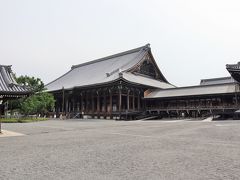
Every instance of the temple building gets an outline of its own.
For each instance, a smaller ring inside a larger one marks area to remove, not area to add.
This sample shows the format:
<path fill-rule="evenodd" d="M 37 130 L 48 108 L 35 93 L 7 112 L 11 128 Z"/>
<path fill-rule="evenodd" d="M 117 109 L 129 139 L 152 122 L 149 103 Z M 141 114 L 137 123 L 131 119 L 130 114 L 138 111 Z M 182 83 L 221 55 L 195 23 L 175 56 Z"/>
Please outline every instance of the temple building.
<path fill-rule="evenodd" d="M 182 87 L 176 88 L 172 88 L 161 90 L 157 89 L 153 91 L 145 97 L 146 105 L 146 110 L 149 114 L 156 115 L 160 117 L 206 117 L 212 115 L 224 115 L 225 119 L 239 109 L 239 84 L 231 77 L 226 77 L 222 78 L 207 79 L 201 80 L 200 85 L 196 86 Z"/>
<path fill-rule="evenodd" d="M 4 114 L 4 111 L 8 109 L 8 100 L 13 99 L 19 98 L 27 96 L 31 93 L 31 90 L 24 86 L 18 85 L 13 76 L 13 72 L 12 71 L 11 66 L 0 65 L 0 116 Z"/>
<path fill-rule="evenodd" d="M 226 68 L 233 78 L 238 82 L 240 82 L 240 62 L 236 63 L 238 64 L 228 64 L 227 63 Z"/>
<path fill-rule="evenodd" d="M 239 109 L 239 83 L 233 78 L 229 77 L 201 80 L 200 85 L 187 87 L 177 87 L 168 82 L 160 70 L 155 61 L 149 44 L 124 52 L 74 66 L 66 73 L 60 77 L 46 85 L 47 91 L 53 94 L 56 101 L 54 113 L 58 116 L 63 114 L 70 118 L 80 118 L 85 117 L 115 119 L 135 119 L 145 115 L 161 117 L 202 117 L 214 114 L 229 114 L 234 112 Z"/>
<path fill-rule="evenodd" d="M 46 85 L 48 91 L 54 94 L 56 101 L 55 109 L 57 116 L 60 114 L 65 114 L 72 118 L 73 117 L 81 117 L 84 115 L 98 118 L 131 119 L 145 111 L 144 94 L 150 89 L 160 89 L 173 88 L 174 86 L 169 83 L 163 75 L 157 65 L 151 52 L 149 44 L 145 46 L 117 54 L 78 65 L 72 66 L 71 70 L 62 76 L 50 83 Z"/>

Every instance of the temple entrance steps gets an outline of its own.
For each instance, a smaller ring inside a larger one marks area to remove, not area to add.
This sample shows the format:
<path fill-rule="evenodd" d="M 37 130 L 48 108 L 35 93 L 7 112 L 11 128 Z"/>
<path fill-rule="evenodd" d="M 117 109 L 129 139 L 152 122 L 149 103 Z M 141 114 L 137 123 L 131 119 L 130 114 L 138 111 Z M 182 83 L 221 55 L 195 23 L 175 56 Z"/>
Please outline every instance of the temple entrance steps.
<path fill-rule="evenodd" d="M 82 116 L 80 115 L 82 114 L 78 113 L 76 114 L 71 118 L 73 119 L 80 118 Z"/>
<path fill-rule="evenodd" d="M 142 118 L 144 119 L 140 119 L 138 120 L 144 121 L 149 120 L 153 120 L 158 119 L 158 116 L 149 116 L 151 117 Z"/>
<path fill-rule="evenodd" d="M 211 122 L 213 120 L 213 116 L 211 116 L 207 118 L 201 121 L 205 122 Z"/>

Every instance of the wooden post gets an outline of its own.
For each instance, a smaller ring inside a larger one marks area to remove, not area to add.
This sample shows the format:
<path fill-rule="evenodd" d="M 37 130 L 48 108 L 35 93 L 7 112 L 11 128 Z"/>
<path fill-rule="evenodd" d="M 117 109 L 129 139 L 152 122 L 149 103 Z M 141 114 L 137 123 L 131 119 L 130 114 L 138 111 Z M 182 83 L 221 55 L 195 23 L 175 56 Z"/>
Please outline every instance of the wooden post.
<path fill-rule="evenodd" d="M 106 120 L 107 108 L 107 104 L 106 91 L 104 91 L 104 105 L 103 103 L 104 109 L 103 107 L 104 111 L 103 109 L 104 117 Z"/>
<path fill-rule="evenodd" d="M 97 92 L 97 113 L 99 119 L 100 117 L 100 95 L 98 90 Z"/>
<path fill-rule="evenodd" d="M 65 99 L 65 95 L 64 86 L 62 89 L 62 113 L 64 113 L 64 109 Z"/>
<path fill-rule="evenodd" d="M 113 91 L 109 90 L 109 94 L 110 102 L 110 109 L 109 110 L 111 120 L 112 118 L 112 92 Z"/>
<path fill-rule="evenodd" d="M 68 96 L 66 99 L 65 108 L 66 115 L 68 113 L 68 109 L 69 105 L 68 107 L 69 100 L 68 102 Z"/>
<path fill-rule="evenodd" d="M 138 92 L 138 111 L 140 111 L 140 92 Z"/>
<path fill-rule="evenodd" d="M 85 105 L 85 112 L 88 113 L 89 112 L 88 105 L 89 107 L 88 96 L 88 92 L 86 91 Z"/>
<path fill-rule="evenodd" d="M 80 106 L 79 101 L 78 99 L 77 106 L 77 112 L 81 111 L 80 110 Z"/>
<path fill-rule="evenodd" d="M 119 112 L 119 118 L 121 119 L 122 103 L 122 88 L 120 85 L 119 90 L 119 110 L 118 108 Z"/>
<path fill-rule="evenodd" d="M 127 110 L 128 112 L 130 108 L 129 104 L 130 106 L 129 102 L 129 98 L 130 90 L 128 90 L 127 93 Z"/>
<path fill-rule="evenodd" d="M 72 102 L 72 111 L 75 112 L 75 100 L 73 95 Z"/>
<path fill-rule="evenodd" d="M 238 107 L 238 102 L 237 89 L 237 83 L 235 83 L 235 105 L 237 109 Z"/>
<path fill-rule="evenodd" d="M 83 101 L 83 94 L 82 91 L 80 95 L 81 97 L 81 113 L 84 111 L 83 104 L 84 106 Z"/>
<path fill-rule="evenodd" d="M 72 102 L 71 98 L 68 98 L 68 112 L 71 113 L 72 107 Z"/>
<path fill-rule="evenodd" d="M 134 112 L 135 110 L 135 93 L 133 89 L 132 103 L 133 108 L 132 108 Z"/>
<path fill-rule="evenodd" d="M 94 105 L 94 94 L 95 93 L 91 92 L 91 111 L 93 115 L 94 113 L 94 108 L 95 110 Z"/>
<path fill-rule="evenodd" d="M 57 104 L 56 114 L 57 116 L 60 115 L 61 109 L 61 103 L 59 102 L 62 102 L 58 99 L 56 99 L 58 106 Z"/>

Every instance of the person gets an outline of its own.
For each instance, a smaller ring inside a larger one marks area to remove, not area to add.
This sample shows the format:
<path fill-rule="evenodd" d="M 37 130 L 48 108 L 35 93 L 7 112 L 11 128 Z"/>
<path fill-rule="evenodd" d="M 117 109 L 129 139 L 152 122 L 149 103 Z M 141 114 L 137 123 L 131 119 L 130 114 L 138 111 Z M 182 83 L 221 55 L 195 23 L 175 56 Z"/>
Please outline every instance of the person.
<path fill-rule="evenodd" d="M 182 118 L 184 118 L 185 117 L 185 113 L 183 111 L 182 113 Z"/>

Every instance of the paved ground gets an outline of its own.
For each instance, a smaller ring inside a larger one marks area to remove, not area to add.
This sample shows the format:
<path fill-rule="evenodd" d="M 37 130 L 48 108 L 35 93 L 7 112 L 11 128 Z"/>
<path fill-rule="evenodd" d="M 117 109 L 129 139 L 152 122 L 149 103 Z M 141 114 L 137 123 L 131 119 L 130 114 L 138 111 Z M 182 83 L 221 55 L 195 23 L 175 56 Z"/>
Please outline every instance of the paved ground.
<path fill-rule="evenodd" d="M 3 124 L 3 128 L 7 130 L 25 134 L 25 136 L 11 137 L 6 137 L 0 138 L 0 179 L 70 179 L 132 179 L 142 180 L 151 179 L 181 179 L 185 180 L 190 179 L 198 180 L 213 179 L 240 179 L 240 121 L 203 122 L 201 121 L 134 121 L 128 122 L 104 120 L 49 120 L 51 121 L 22 124 Z"/>
<path fill-rule="evenodd" d="M 0 138 L 4 137 L 8 137 L 19 136 L 23 136 L 24 134 L 14 132 L 5 130 L 1 130 Z"/>

